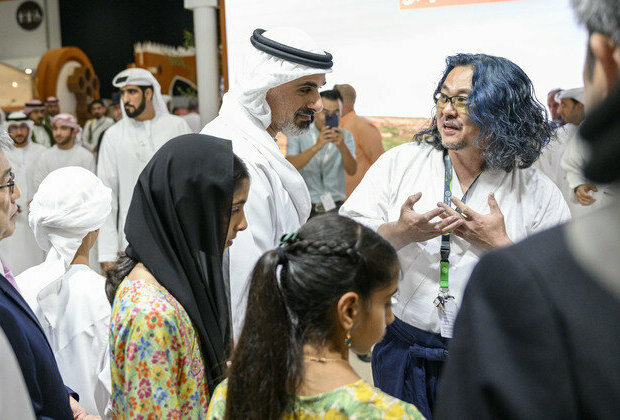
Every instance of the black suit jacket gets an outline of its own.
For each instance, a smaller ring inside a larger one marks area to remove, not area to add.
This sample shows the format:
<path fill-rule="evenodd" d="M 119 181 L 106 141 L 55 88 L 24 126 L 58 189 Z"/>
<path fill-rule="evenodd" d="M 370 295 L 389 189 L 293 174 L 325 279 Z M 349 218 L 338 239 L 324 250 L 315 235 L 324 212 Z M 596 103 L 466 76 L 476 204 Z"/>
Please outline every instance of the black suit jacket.
<path fill-rule="evenodd" d="M 37 418 L 69 419 L 73 418 L 69 402 L 69 395 L 72 391 L 65 387 L 57 366 L 52 350 L 42 329 L 35 315 L 26 302 L 4 276 L 0 275 L 0 325 L 4 331 L 11 345 L 19 363 Z"/>
<path fill-rule="evenodd" d="M 577 264 L 566 245 L 563 226 L 533 236 L 517 245 L 486 255 L 476 267 L 465 292 L 461 311 L 458 317 L 435 413 L 439 419 L 495 418 L 532 419 L 575 419 L 579 418 L 616 419 L 620 416 L 620 303 Z"/>

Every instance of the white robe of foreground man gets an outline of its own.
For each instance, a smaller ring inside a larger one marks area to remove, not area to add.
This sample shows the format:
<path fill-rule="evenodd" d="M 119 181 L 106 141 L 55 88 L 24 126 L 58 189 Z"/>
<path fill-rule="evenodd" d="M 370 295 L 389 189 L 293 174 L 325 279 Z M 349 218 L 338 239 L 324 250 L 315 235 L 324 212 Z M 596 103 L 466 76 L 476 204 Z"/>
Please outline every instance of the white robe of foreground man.
<path fill-rule="evenodd" d="M 97 174 L 104 183 L 112 189 L 112 211 L 100 233 L 98 246 L 100 262 L 114 262 L 119 251 L 124 251 L 127 245 L 124 233 L 125 220 L 135 185 L 140 174 L 148 162 L 158 149 L 169 140 L 180 135 L 192 133 L 189 127 L 182 118 L 169 114 L 161 95 L 160 85 L 151 73 L 145 69 L 131 68 L 120 73 L 115 78 L 125 74 L 128 78 L 122 84 L 114 85 L 118 88 L 128 85 L 153 86 L 153 106 L 156 114 L 153 119 L 141 121 L 128 117 L 121 100 L 123 118 L 105 131 L 99 151 Z"/>
<path fill-rule="evenodd" d="M 359 185 L 340 210 L 340 214 L 351 218 L 375 230 L 385 223 L 399 220 L 402 204 L 412 195 L 421 192 L 422 196 L 415 206 L 415 211 L 420 214 L 427 212 L 437 207 L 437 203 L 443 201 L 444 181 L 444 168 L 443 153 L 428 144 L 408 143 L 394 148 L 383 154 L 369 170 Z M 535 168 L 531 167 L 526 169 L 515 169 L 508 173 L 502 170 L 485 170 L 473 185 L 466 204 L 478 213 L 489 214 L 488 195 L 493 193 L 504 216 L 506 232 L 511 240 L 516 242 L 534 233 L 550 228 L 569 219 L 570 213 L 561 193 L 551 180 Z M 437 309 L 432 303 L 437 296 L 439 285 L 441 236 L 422 242 L 413 242 L 398 251 L 403 273 L 393 307 L 394 315 L 407 323 L 425 331 L 440 332 L 440 322 Z M 460 303 L 470 274 L 484 251 L 455 235 L 451 235 L 450 270 L 450 293 Z M 459 182 L 452 182 L 453 195 L 460 199 L 463 195 Z"/>
<path fill-rule="evenodd" d="M 248 225 L 247 229 L 239 233 L 234 243 L 229 249 L 229 271 L 233 329 L 235 339 L 241 334 L 247 300 L 247 290 L 251 271 L 262 254 L 276 247 L 282 235 L 296 231 L 308 218 L 311 208 L 310 196 L 304 181 L 293 165 L 284 158 L 275 141 L 266 130 L 271 123 L 271 111 L 266 99 L 266 91 L 305 76 L 327 73 L 331 70 L 313 68 L 283 60 L 249 46 L 237 81 L 225 95 L 218 117 L 206 126 L 200 133 L 231 140 L 234 153 L 240 157 L 247 166 L 251 181 L 249 196 L 244 210 Z M 309 36 L 297 30 L 282 28 L 266 31 L 264 35 L 280 43 L 307 51 L 323 54 Z"/>
<path fill-rule="evenodd" d="M 15 276 L 33 266 L 41 263 L 44 259 L 44 254 L 36 243 L 33 233 L 28 224 L 28 203 L 36 191 L 33 187 L 33 173 L 37 159 L 43 151 L 47 150 L 46 147 L 32 141 L 32 129 L 34 125 L 30 119 L 26 123 L 31 127 L 24 147 L 12 147 L 4 152 L 15 175 L 15 179 L 21 192 L 21 197 L 15 201 L 20 210 L 15 223 L 15 230 L 14 234 L 0 242 L 0 256 Z M 7 121 L 5 127 L 8 131 L 8 126 L 22 121 Z M 10 113 L 8 117 L 21 115 L 26 117 L 22 112 Z"/>
<path fill-rule="evenodd" d="M 111 191 L 92 173 L 80 167 L 66 167 L 50 173 L 41 184 L 31 203 L 30 225 L 41 248 L 48 252 L 46 260 L 41 264 L 27 270 L 16 278 L 21 293 L 37 317 L 48 339 L 64 382 L 79 394 L 81 405 L 90 413 L 98 413 L 103 416 L 111 394 L 111 383 L 108 340 L 111 308 L 105 294 L 105 279 L 75 258 L 87 234 L 98 230 L 103 224 L 111 209 Z M 89 246 L 95 244 L 93 239 Z"/>

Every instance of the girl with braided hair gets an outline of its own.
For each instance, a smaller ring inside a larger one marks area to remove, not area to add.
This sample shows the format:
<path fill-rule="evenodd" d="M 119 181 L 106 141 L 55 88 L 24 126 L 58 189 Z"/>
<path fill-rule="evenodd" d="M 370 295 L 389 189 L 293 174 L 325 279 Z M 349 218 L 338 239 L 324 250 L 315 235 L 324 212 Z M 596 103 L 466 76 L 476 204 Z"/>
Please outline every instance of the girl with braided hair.
<path fill-rule="evenodd" d="M 350 219 L 333 214 L 312 218 L 298 232 L 284 236 L 279 247 L 264 254 L 255 267 L 251 278 L 245 323 L 233 355 L 227 379 L 215 389 L 207 418 L 212 419 L 267 419 L 352 417 L 357 418 L 423 418 L 414 406 L 389 396 L 362 380 L 348 363 L 349 348 L 358 353 L 365 353 L 384 336 L 386 324 L 392 323 L 391 298 L 397 289 L 400 267 L 396 253 L 391 245 L 376 233 Z"/>

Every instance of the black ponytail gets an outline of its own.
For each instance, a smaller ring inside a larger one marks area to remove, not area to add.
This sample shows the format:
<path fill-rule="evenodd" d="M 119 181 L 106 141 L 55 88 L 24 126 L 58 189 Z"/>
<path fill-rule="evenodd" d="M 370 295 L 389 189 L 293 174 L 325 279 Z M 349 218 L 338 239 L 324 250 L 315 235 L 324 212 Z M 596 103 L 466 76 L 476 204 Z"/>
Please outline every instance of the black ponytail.
<path fill-rule="evenodd" d="M 113 306 L 114 299 L 118 288 L 121 283 L 137 264 L 138 262 L 128 256 L 123 252 L 121 252 L 114 265 L 105 272 L 106 281 L 105 288 L 106 295 L 111 305 Z"/>
<path fill-rule="evenodd" d="M 237 346 L 241 350 L 234 353 L 229 377 L 228 394 L 226 412 L 226 419 L 279 419 L 283 411 L 290 407 L 301 377 L 302 361 L 302 343 L 295 332 L 294 322 L 290 317 L 278 279 L 278 271 L 287 269 L 279 263 L 279 256 L 275 250 L 264 254 L 255 267 L 252 278 L 260 278 L 261 282 L 253 282 L 249 293 L 246 319 L 252 319 L 252 323 L 246 323 Z M 248 394 L 260 395 L 261 404 L 255 405 L 256 398 L 234 398 Z M 247 388 L 248 383 L 257 384 L 259 388 L 251 389 Z M 271 351 L 266 351 L 266 342 Z"/>
<path fill-rule="evenodd" d="M 400 271 L 396 253 L 390 244 L 376 233 L 348 218 L 332 214 L 313 218 L 300 229 L 297 236 L 290 237 L 278 249 L 265 253 L 257 264 L 252 274 L 244 326 L 233 355 L 229 373 L 225 419 L 281 419 L 284 413 L 292 411 L 303 379 L 303 344 L 323 346 L 338 328 L 333 311 L 341 296 L 350 291 L 357 292 L 363 302 L 367 302 L 375 289 L 390 286 Z"/>

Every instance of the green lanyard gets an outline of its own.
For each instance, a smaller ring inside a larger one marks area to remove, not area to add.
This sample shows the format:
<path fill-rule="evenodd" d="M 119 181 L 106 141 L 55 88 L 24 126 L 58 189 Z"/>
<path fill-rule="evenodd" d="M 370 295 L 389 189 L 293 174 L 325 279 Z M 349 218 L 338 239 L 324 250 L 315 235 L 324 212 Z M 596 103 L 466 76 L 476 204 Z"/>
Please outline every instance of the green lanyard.
<path fill-rule="evenodd" d="M 450 244 L 450 233 L 442 235 L 440 254 L 440 291 L 446 293 L 449 291 L 449 266 Z M 451 206 L 452 186 L 452 176 L 453 170 L 450 157 L 446 150 L 444 152 L 444 167 L 445 171 L 444 192 L 443 200 L 446 205 Z M 464 194 L 461 201 L 465 203 L 473 186 L 483 172 L 481 171 Z M 460 213 L 458 209 L 455 210 Z"/>

